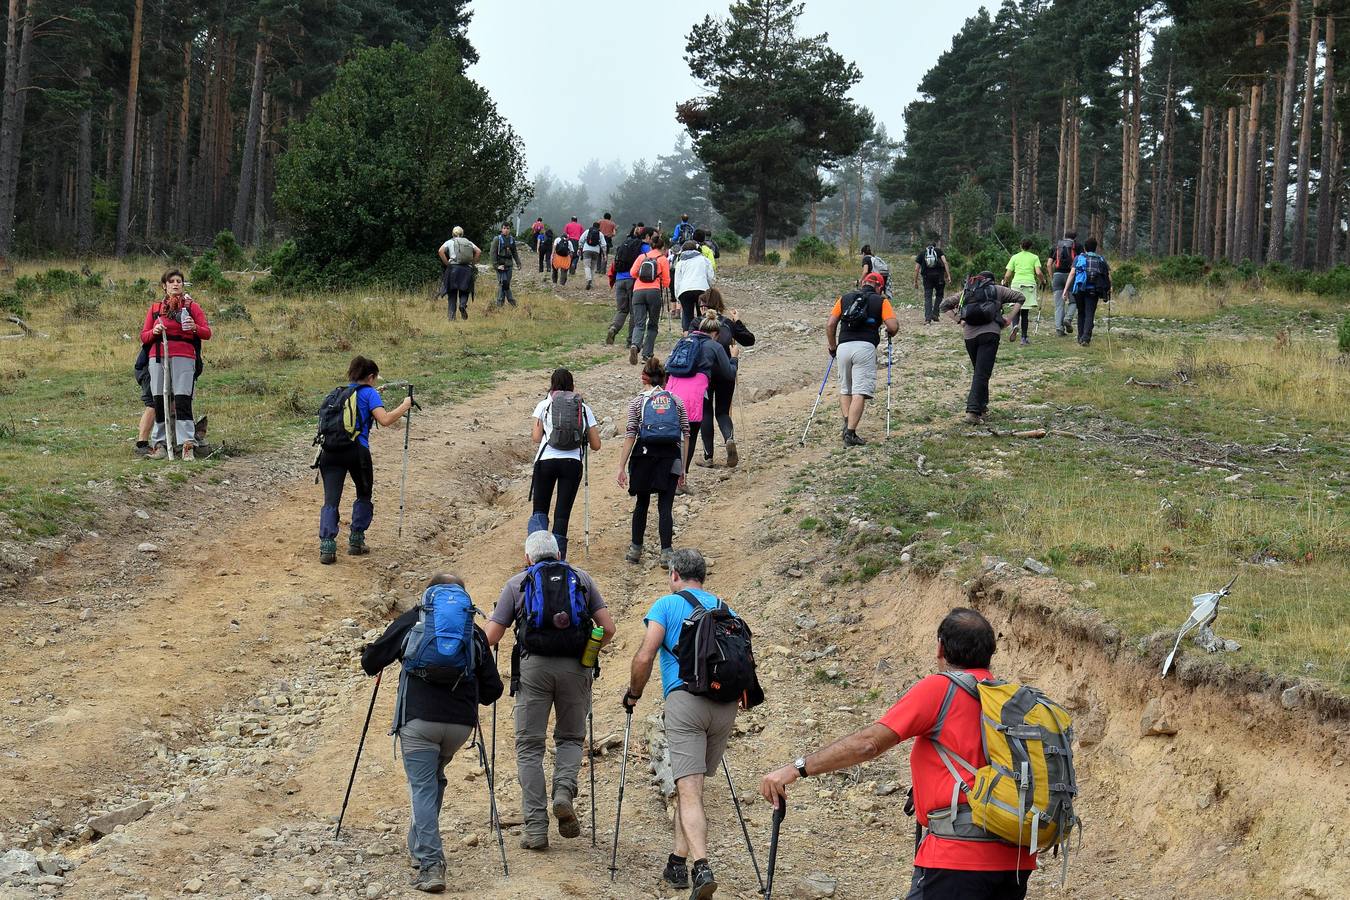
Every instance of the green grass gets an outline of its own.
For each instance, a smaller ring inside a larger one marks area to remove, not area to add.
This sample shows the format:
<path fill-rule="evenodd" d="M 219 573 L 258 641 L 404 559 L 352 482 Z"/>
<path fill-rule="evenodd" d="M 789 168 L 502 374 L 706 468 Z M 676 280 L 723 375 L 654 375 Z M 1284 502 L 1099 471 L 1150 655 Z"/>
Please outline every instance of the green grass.
<path fill-rule="evenodd" d="M 448 323 L 444 303 L 386 291 L 264 297 L 243 293 L 227 298 L 189 289 L 206 310 L 215 334 L 204 345 L 205 371 L 198 385 L 195 413 L 210 415 L 209 441 L 233 455 L 257 453 L 309 435 L 319 401 L 344 376 L 347 363 L 358 352 L 376 359 L 385 379 L 414 381 L 420 400 L 452 402 L 492 384 L 504 370 L 541 368 L 555 364 L 559 354 L 591 341 L 609 314 L 603 305 L 585 305 L 532 292 L 528 273 L 516 280 L 522 308 L 499 315 L 483 315 L 492 285 L 482 285 L 468 322 Z M 94 523 L 97 505 L 87 502 L 91 484 L 120 486 L 167 475 L 178 481 L 182 473 L 131 456 L 141 404 L 131 371 L 143 317 L 152 297 L 146 282 L 158 283 L 158 269 L 110 264 L 120 280 L 104 279 L 103 287 L 62 290 L 29 302 L 26 321 L 51 339 L 5 342 L 0 371 L 0 513 L 9 517 L 23 537 L 33 540 Z M 246 308 L 250 321 L 237 314 L 217 322 L 215 315 L 225 304 Z M 197 462 L 188 471 L 211 468 L 212 462 Z M 590 353 L 580 364 L 604 358 Z M 83 314 L 71 315 L 77 299 Z"/>

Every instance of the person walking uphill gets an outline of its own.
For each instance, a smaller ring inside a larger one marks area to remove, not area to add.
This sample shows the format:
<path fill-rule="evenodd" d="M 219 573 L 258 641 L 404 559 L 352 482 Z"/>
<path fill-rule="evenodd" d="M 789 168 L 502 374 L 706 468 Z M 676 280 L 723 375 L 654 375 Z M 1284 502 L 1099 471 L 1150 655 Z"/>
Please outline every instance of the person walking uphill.
<path fill-rule="evenodd" d="M 827 323 L 826 340 L 830 355 L 836 357 L 839 377 L 841 409 L 844 421 L 842 438 L 845 446 L 858 446 L 867 443 L 856 433 L 867 401 L 874 396 L 877 373 L 877 349 L 879 345 L 879 329 L 884 326 L 889 337 L 898 333 L 898 321 L 889 300 L 879 293 L 885 282 L 879 273 L 873 272 L 864 277 L 861 290 L 844 294 L 835 303 Z"/>
<path fill-rule="evenodd" d="M 651 496 L 657 497 L 661 565 L 667 565 L 673 549 L 673 505 L 676 492 L 685 482 L 684 449 L 690 439 L 690 426 L 684 401 L 665 388 L 667 378 L 663 365 L 658 359 L 649 358 L 643 366 L 641 377 L 644 390 L 629 402 L 626 419 L 625 440 L 618 465 L 617 484 L 635 498 L 631 527 L 631 541 L 625 556 L 626 561 L 636 564 L 641 562 Z"/>
<path fill-rule="evenodd" d="M 473 606 L 460 578 L 450 573 L 433 576 L 419 604 L 394 620 L 379 639 L 362 649 L 361 666 L 372 677 L 395 661 L 403 662 L 393 732 L 398 735 L 412 806 L 407 847 L 419 871 L 410 879 L 413 889 L 438 893 L 446 888 L 446 864 L 438 822 L 448 781 L 443 770 L 472 734 L 478 722 L 477 706 L 490 706 L 502 695 L 503 685 L 482 629 L 473 623 Z M 434 633 L 427 633 L 428 620 L 437 626 L 452 625 L 469 639 L 455 641 L 452 654 L 444 658 Z"/>
<path fill-rule="evenodd" d="M 511 233 L 510 223 L 502 223 L 499 235 L 494 238 L 491 247 L 492 259 L 498 282 L 498 292 L 495 303 L 499 309 L 507 301 L 514 307 L 517 303 L 511 291 L 512 269 L 521 267 L 521 262 L 514 237 Z"/>
<path fill-rule="evenodd" d="M 561 285 L 565 286 L 572 267 L 572 262 L 577 252 L 577 244 L 564 234 L 559 236 L 553 241 L 551 263 L 553 284 L 558 284 L 561 275 Z"/>
<path fill-rule="evenodd" d="M 640 354 L 643 361 L 653 355 L 659 323 L 662 313 L 662 294 L 671 284 L 670 264 L 664 252 L 665 243 L 660 233 L 648 237 L 650 249 L 639 256 L 628 270 L 633 279 L 632 309 L 634 322 L 629 357 L 630 364 L 637 365 Z"/>
<path fill-rule="evenodd" d="M 573 808 L 595 672 L 580 661 L 595 627 L 602 629 L 601 647 L 615 636 L 615 625 L 596 584 L 589 574 L 562 561 L 554 535 L 542 530 L 531 533 L 525 540 L 526 569 L 508 579 L 485 627 L 488 645 L 496 647 L 508 628 L 514 625 L 516 638 L 512 656 L 511 693 L 517 697 L 514 711 L 515 745 L 522 798 L 523 828 L 521 847 L 541 851 L 548 848 L 548 816 L 550 805 L 563 838 L 577 838 L 581 824 Z M 555 758 L 551 793 L 547 788 L 543 766 L 550 709 L 554 715 Z"/>
<path fill-rule="evenodd" d="M 581 239 L 585 230 L 578 220 L 578 216 L 572 216 L 564 229 L 564 235 L 571 241 L 574 253 L 570 260 L 569 273 L 575 275 L 579 260 Z"/>
<path fill-rule="evenodd" d="M 348 384 L 334 389 L 322 403 L 319 413 L 319 431 L 316 442 L 321 448 L 315 464 L 323 483 L 324 498 L 319 525 L 320 550 L 319 561 L 325 565 L 336 562 L 336 539 L 339 529 L 339 506 L 346 478 L 350 474 L 356 493 L 351 515 L 348 549 L 349 555 L 364 555 L 370 553 L 364 535 L 373 518 L 373 464 L 369 446 L 369 433 L 373 422 L 389 428 L 407 413 L 414 403 L 410 395 L 391 412 L 385 410 L 383 399 L 374 386 L 379 370 L 374 361 L 358 355 L 351 362 L 347 372 Z"/>
<path fill-rule="evenodd" d="M 1020 252 L 1011 256 L 1005 268 L 1003 284 L 1012 288 L 1023 295 L 1025 299 L 1019 314 L 1019 321 L 1014 323 L 1010 339 L 1020 331 L 1020 343 L 1028 346 L 1029 310 L 1038 309 L 1037 287 L 1045 280 L 1038 257 L 1029 250 L 1032 244 L 1031 239 L 1022 239 Z"/>
<path fill-rule="evenodd" d="M 601 270 L 601 261 L 606 249 L 605 239 L 597 221 L 586 231 L 581 242 L 581 254 L 583 259 L 585 279 L 585 290 L 591 290 L 593 285 L 593 277 Z"/>
<path fill-rule="evenodd" d="M 712 375 L 709 382 L 705 412 L 699 428 L 704 450 L 699 465 L 709 467 L 713 465 L 714 444 L 713 431 L 714 419 L 726 446 L 727 467 L 735 467 L 739 460 L 731 412 L 736 383 L 739 376 L 739 351 L 737 351 L 736 375 L 728 381 Z M 730 354 L 734 345 L 749 347 L 755 345 L 755 336 L 740 319 L 738 309 L 727 310 L 720 292 L 715 288 L 711 288 L 698 298 L 701 316 L 705 319 L 710 316 L 716 317 L 720 325 L 714 336 L 718 343 Z"/>
<path fill-rule="evenodd" d="M 555 235 L 551 228 L 545 226 L 541 229 L 536 231 L 533 236 L 534 246 L 538 259 L 538 272 L 547 279 L 547 273 L 546 269 L 555 239 Z"/>
<path fill-rule="evenodd" d="M 448 317 L 452 322 L 456 319 L 456 307 L 464 320 L 468 318 L 467 308 L 477 274 L 476 263 L 481 253 L 480 248 L 464 236 L 462 226 L 455 226 L 452 230 L 452 237 L 440 246 L 437 254 L 445 268 L 442 283 L 441 294 L 447 297 Z"/>
<path fill-rule="evenodd" d="M 928 245 L 915 256 L 915 264 L 914 289 L 918 289 L 922 280 L 924 300 L 925 324 L 938 322 L 940 306 L 944 296 L 945 286 L 951 284 L 952 279 L 947 259 L 941 248 L 937 234 L 930 234 Z"/>
<path fill-rule="evenodd" d="M 1073 269 L 1074 260 L 1083 252 L 1083 246 L 1076 240 L 1078 232 L 1070 230 L 1065 232 L 1063 238 L 1055 243 L 1046 262 L 1046 268 L 1051 274 L 1051 290 L 1054 296 L 1056 333 L 1060 336 L 1066 336 L 1074 319 L 1074 308 L 1065 296 L 1064 291 Z"/>
<path fill-rule="evenodd" d="M 1111 288 L 1110 268 L 1104 257 L 1097 253 L 1097 241 L 1093 237 L 1084 241 L 1083 252 L 1074 261 L 1072 277 L 1063 290 L 1066 301 L 1071 294 L 1078 313 L 1077 341 L 1082 346 L 1089 346 L 1093 334 L 1096 310 L 1099 302 L 1110 302 Z"/>
<path fill-rule="evenodd" d="M 1071 803 L 1077 792 L 1072 762 L 1070 719 L 1064 710 L 1034 689 L 994 680 L 990 668 L 996 637 L 990 624 L 976 609 L 954 608 L 937 629 L 936 659 L 940 672 L 919 680 L 875 723 L 762 776 L 760 794 L 776 806 L 786 801 L 787 787 L 799 780 L 845 769 L 873 760 L 905 740 L 915 739 L 910 758 L 913 810 L 924 833 L 916 848 L 909 900 L 1020 900 L 1026 895 L 1030 873 L 1036 869 L 1036 849 L 1054 845 L 1065 853 L 1071 832 L 1079 824 Z M 972 815 L 977 806 L 985 826 L 976 825 Z M 1014 814 L 1011 806 L 1025 804 Z"/>
<path fill-rule="evenodd" d="M 562 558 L 566 558 L 570 514 L 583 478 L 584 453 L 600 450 L 601 446 L 596 417 L 591 409 L 575 391 L 573 375 L 567 368 L 558 368 L 552 373 L 549 394 L 534 408 L 532 437 L 538 444 L 532 484 L 533 512 L 529 522 L 528 531 L 549 530 L 548 507 L 556 486 L 557 501 L 553 516 L 552 531 L 559 545 Z"/>
<path fill-rule="evenodd" d="M 985 271 L 969 279 L 959 298 L 949 298 L 942 303 L 943 310 L 950 313 L 953 319 L 962 325 L 965 344 L 973 369 L 971 386 L 967 396 L 965 421 L 970 424 L 982 424 L 987 413 L 989 400 L 989 383 L 994 369 L 1002 329 L 1009 326 L 1019 315 L 1024 298 L 1021 293 L 995 283 L 991 272 Z M 1011 315 L 1005 319 L 1002 312 L 1003 305 L 1014 304 Z"/>
<path fill-rule="evenodd" d="M 709 401 L 709 390 L 713 383 L 734 383 L 737 374 L 740 346 L 732 344 L 729 351 L 717 340 L 721 327 L 720 319 L 713 313 L 694 325 L 694 330 L 679 340 L 666 361 L 666 388 L 681 399 L 689 413 L 691 431 L 685 458 L 685 470 L 691 465 L 704 420 L 714 416 L 714 406 Z M 711 452 L 710 446 L 705 448 L 705 452 Z"/>
<path fill-rule="evenodd" d="M 700 296 L 710 289 L 716 280 L 713 263 L 701 250 L 697 242 L 688 239 L 675 259 L 674 278 L 674 291 L 681 309 L 681 330 L 687 334 L 699 320 L 698 303 Z"/>
<path fill-rule="evenodd" d="M 635 282 L 630 270 L 636 261 L 651 250 L 646 231 L 635 228 L 615 250 L 610 266 L 610 283 L 615 292 L 616 313 L 607 332 L 605 343 L 611 346 L 627 318 L 628 324 L 626 347 L 633 345 L 633 320 L 629 318 L 632 308 L 633 287 Z"/>
<path fill-rule="evenodd" d="M 149 390 L 151 398 L 161 398 L 154 406 L 154 424 L 150 439 L 151 449 L 147 459 L 163 459 L 167 455 L 166 412 L 162 396 L 166 380 L 173 399 L 175 426 L 174 442 L 180 447 L 183 460 L 193 460 L 195 432 L 192 404 L 200 356 L 200 342 L 211 338 L 212 332 L 203 309 L 184 291 L 184 277 L 180 270 L 175 269 L 165 272 L 161 279 L 164 297 L 150 306 L 145 317 L 140 336 L 142 344 L 148 346 L 149 364 Z M 164 350 L 165 334 L 168 347 L 166 360 Z"/>
<path fill-rule="evenodd" d="M 673 848 L 661 878 L 672 887 L 691 889 L 690 898 L 708 898 L 716 891 L 716 880 L 708 862 L 708 839 L 703 797 L 705 777 L 717 775 L 739 708 L 749 709 L 763 701 L 763 693 L 755 676 L 750 630 L 722 600 L 704 588 L 707 564 L 699 550 L 682 548 L 674 552 L 669 563 L 669 592 L 655 601 L 643 620 L 647 630 L 631 664 L 629 684 L 621 700 L 626 711 L 631 712 L 644 693 L 658 655 L 664 704 L 663 716 L 676 792 Z"/>

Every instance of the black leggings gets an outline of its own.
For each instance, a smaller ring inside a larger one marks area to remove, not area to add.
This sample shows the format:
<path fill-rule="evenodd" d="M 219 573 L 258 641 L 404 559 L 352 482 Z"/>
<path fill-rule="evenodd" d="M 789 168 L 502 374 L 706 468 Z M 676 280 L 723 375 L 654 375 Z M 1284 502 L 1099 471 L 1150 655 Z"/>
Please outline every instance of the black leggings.
<path fill-rule="evenodd" d="M 734 440 L 734 427 L 731 416 L 732 401 L 736 384 L 734 380 L 723 382 L 714 380 L 709 382 L 708 398 L 705 402 L 704 415 L 699 431 L 702 437 L 705 458 L 711 458 L 713 454 L 714 439 L 713 430 L 714 418 L 725 443 Z"/>
<path fill-rule="evenodd" d="M 556 535 L 566 537 L 571 511 L 583 479 L 583 466 L 581 460 L 568 458 L 541 460 L 536 464 L 533 499 L 533 512 L 546 514 L 556 485 L 557 498 L 550 530 Z"/>
<path fill-rule="evenodd" d="M 658 532 L 662 549 L 671 549 L 673 542 L 673 506 L 675 495 L 674 488 L 657 494 L 658 524 Z M 641 546 L 644 541 L 651 495 L 643 493 L 635 496 L 635 506 L 632 518 L 631 543 Z"/>

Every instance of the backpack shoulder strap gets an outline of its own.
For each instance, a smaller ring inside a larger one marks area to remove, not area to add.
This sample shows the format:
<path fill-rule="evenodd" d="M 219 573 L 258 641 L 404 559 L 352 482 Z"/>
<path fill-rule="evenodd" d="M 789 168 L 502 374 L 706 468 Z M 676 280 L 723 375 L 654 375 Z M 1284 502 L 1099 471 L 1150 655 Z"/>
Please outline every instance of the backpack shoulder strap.
<path fill-rule="evenodd" d="M 682 597 L 694 610 L 696 612 L 698 608 L 702 606 L 695 595 L 690 591 L 686 589 L 676 592 L 676 595 Z"/>

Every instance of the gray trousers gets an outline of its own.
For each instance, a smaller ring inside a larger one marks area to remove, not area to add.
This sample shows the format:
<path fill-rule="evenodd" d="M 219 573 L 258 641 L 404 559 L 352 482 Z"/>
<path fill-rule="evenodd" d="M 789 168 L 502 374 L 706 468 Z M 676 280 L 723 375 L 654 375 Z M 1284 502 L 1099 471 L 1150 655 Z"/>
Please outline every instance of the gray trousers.
<path fill-rule="evenodd" d="M 526 836 L 547 836 L 550 798 L 543 766 L 550 709 L 555 713 L 554 731 L 555 759 L 551 795 L 565 794 L 569 800 L 575 797 L 591 700 L 592 673 L 576 659 L 530 655 L 521 659 L 521 682 L 514 709 L 515 745 L 522 796 L 522 811 Z"/>
<path fill-rule="evenodd" d="M 444 775 L 444 768 L 473 732 L 472 726 L 413 719 L 403 725 L 399 736 L 405 771 L 408 781 L 412 812 L 407 842 L 409 852 L 422 868 L 445 863 L 439 827 L 439 818 L 447 780 Z"/>
<path fill-rule="evenodd" d="M 633 319 L 633 329 L 630 346 L 641 347 L 643 360 L 653 355 L 660 320 L 662 315 L 663 297 L 661 288 L 634 290 L 632 299 Z"/>
<path fill-rule="evenodd" d="M 616 280 L 615 287 L 616 313 L 609 330 L 617 335 L 624 325 L 625 320 L 628 319 L 628 328 L 626 346 L 632 346 L 632 321 L 630 317 L 634 281 L 630 278 Z"/>
<path fill-rule="evenodd" d="M 1071 273 L 1054 272 L 1052 276 L 1051 283 L 1054 296 L 1055 320 L 1056 333 L 1061 333 L 1073 325 L 1076 308 L 1072 301 L 1066 302 L 1063 296 L 1063 290 Z"/>
<path fill-rule="evenodd" d="M 191 401 L 195 388 L 195 358 L 170 356 L 169 360 L 171 404 L 176 416 L 180 410 L 189 413 L 186 417 L 176 417 L 175 437 L 176 446 L 180 448 L 186 443 L 195 440 L 195 424 L 190 413 Z M 164 373 L 164 369 L 160 361 L 152 357 L 149 362 L 150 392 L 156 403 L 156 421 L 152 429 L 150 445 L 155 447 L 166 443 L 166 421 L 161 421 L 163 406 L 161 395 Z"/>

